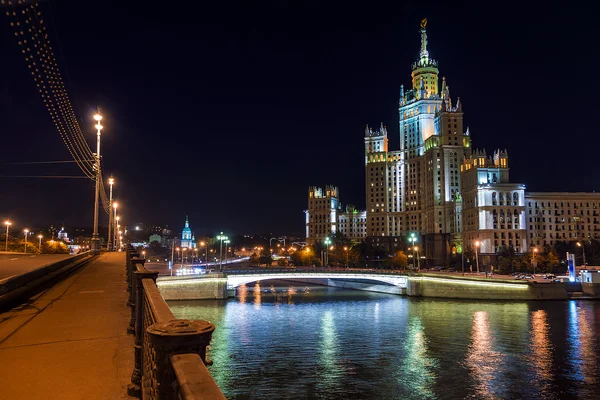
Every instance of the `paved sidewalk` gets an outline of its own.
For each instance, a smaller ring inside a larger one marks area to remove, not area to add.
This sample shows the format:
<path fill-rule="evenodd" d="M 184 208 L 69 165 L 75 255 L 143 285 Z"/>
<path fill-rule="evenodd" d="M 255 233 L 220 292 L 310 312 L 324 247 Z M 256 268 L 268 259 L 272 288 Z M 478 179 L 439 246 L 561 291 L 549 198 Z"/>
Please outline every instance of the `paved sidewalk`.
<path fill-rule="evenodd" d="M 28 303 L 0 315 L 0 399 L 50 399 L 54 400 L 87 399 L 131 399 L 125 394 L 133 369 L 133 336 L 126 333 L 131 309 L 126 305 L 128 294 L 125 279 L 125 252 L 104 254 L 47 291 L 38 295 Z"/>

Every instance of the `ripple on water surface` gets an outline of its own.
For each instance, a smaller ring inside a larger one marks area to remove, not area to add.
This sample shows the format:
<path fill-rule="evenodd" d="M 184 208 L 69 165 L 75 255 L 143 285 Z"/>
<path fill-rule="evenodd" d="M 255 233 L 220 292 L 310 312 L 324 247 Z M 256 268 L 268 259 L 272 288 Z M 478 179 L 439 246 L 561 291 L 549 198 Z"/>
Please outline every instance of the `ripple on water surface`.
<path fill-rule="evenodd" d="M 168 302 L 177 318 L 210 320 L 216 326 L 209 355 L 215 362 L 210 371 L 228 399 L 491 399 L 530 398 L 553 399 L 596 399 L 599 392 L 600 302 L 479 302 L 424 299 L 418 300 L 392 295 L 346 290 L 316 286 L 290 285 L 283 282 L 259 282 L 239 287 L 236 299 Z"/>

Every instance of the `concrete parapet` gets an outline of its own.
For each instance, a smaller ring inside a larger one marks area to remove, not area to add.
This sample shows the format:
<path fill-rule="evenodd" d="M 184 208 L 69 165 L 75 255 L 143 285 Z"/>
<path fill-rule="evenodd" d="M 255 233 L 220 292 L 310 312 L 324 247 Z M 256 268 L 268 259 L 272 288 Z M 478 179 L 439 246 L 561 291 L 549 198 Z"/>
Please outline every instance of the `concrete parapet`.
<path fill-rule="evenodd" d="M 157 281 L 158 289 L 165 300 L 191 300 L 214 299 L 226 299 L 228 294 L 227 291 L 227 278 L 221 275 L 210 276 L 188 277 L 159 277 Z"/>

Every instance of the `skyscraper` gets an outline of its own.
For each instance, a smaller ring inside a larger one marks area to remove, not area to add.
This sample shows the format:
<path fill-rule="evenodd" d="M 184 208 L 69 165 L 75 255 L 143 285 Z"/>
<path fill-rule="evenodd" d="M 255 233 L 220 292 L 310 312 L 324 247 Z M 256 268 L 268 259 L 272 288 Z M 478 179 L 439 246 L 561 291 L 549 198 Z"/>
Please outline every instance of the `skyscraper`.
<path fill-rule="evenodd" d="M 429 55 L 426 26 L 427 20 L 422 20 L 421 25 L 421 45 L 418 59 L 412 66 L 411 89 L 400 88 L 399 113 L 400 151 L 388 151 L 387 128 L 382 123 L 378 131 L 368 127 L 365 132 L 365 146 L 367 225 L 367 236 L 404 236 L 415 233 L 418 245 L 424 247 L 426 257 L 440 263 L 445 261 L 459 228 L 460 221 L 457 212 L 456 203 L 460 190 L 460 165 L 464 156 L 470 154 L 470 137 L 469 130 L 464 131 L 462 105 L 459 98 L 454 104 L 450 95 L 450 87 L 443 76 L 440 89 L 438 63 Z"/>

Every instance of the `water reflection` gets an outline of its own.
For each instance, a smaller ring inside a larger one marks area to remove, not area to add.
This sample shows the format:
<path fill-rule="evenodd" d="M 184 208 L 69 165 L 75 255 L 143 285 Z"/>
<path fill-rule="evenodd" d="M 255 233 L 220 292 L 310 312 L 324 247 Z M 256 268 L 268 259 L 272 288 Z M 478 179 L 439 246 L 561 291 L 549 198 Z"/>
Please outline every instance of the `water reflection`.
<path fill-rule="evenodd" d="M 261 303 L 261 287 L 259 282 L 256 282 L 253 289 L 254 303 L 254 308 L 256 309 L 260 309 Z"/>
<path fill-rule="evenodd" d="M 549 335 L 549 326 L 547 314 L 545 310 L 538 310 L 531 313 L 531 325 L 530 329 L 531 343 L 531 354 L 528 360 L 533 369 L 534 379 L 532 384 L 537 386 L 539 392 L 538 395 L 542 395 L 545 399 L 553 396 L 550 390 L 553 372 L 552 368 L 553 358 L 553 347 Z"/>
<path fill-rule="evenodd" d="M 247 299 L 248 293 L 248 289 L 246 285 L 247 284 L 241 284 L 237 289 L 237 294 L 238 300 L 241 304 L 245 304 Z"/>
<path fill-rule="evenodd" d="M 168 303 L 178 318 L 211 320 L 216 325 L 210 355 L 215 364 L 208 368 L 228 399 L 427 399 L 497 398 L 508 399 L 596 399 L 600 390 L 599 354 L 600 350 L 600 302 L 501 302 L 487 303 L 445 300 L 416 300 L 397 296 L 312 286 L 307 295 L 304 285 L 293 290 L 288 281 L 277 283 L 275 295 L 270 289 L 272 281 L 263 282 L 238 289 L 238 298 L 226 301 L 177 301 Z"/>
<path fill-rule="evenodd" d="M 319 375 L 319 382 L 318 387 L 322 390 L 328 392 L 336 391 L 339 386 L 342 370 L 339 365 L 338 342 L 335 326 L 333 311 L 329 310 L 324 312 L 321 318 L 321 326 L 319 350 L 319 357 L 318 357 L 320 368 L 316 371 Z"/>
<path fill-rule="evenodd" d="M 475 392 L 475 398 L 503 398 L 502 394 L 503 388 L 498 377 L 502 369 L 503 363 L 502 354 L 494 349 L 495 345 L 490 328 L 489 316 L 487 311 L 476 311 L 473 316 L 471 338 L 466 359 L 466 363 L 470 370 L 470 374 L 473 381 L 472 387 Z"/>
<path fill-rule="evenodd" d="M 418 398 L 435 398 L 433 387 L 436 377 L 435 370 L 437 366 L 437 360 L 428 355 L 427 341 L 421 320 L 417 317 L 412 317 L 408 323 L 403 349 L 405 355 L 400 369 L 397 378 L 407 394 L 418 394 Z"/>
<path fill-rule="evenodd" d="M 570 301 L 569 306 L 569 355 L 568 362 L 570 369 L 570 378 L 577 382 L 578 391 L 578 395 L 585 397 L 596 394 L 592 389 L 597 385 L 599 371 L 598 358 L 597 339 L 598 331 L 594 333 L 593 326 L 596 326 L 592 308 L 589 303 L 579 303 L 575 301 Z"/>

